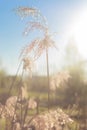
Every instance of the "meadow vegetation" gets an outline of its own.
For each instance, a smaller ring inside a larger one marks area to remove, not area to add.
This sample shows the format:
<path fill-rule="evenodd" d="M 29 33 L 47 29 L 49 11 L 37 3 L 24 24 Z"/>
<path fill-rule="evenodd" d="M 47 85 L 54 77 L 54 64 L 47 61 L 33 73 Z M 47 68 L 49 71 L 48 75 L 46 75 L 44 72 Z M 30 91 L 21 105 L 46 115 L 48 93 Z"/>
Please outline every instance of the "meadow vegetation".
<path fill-rule="evenodd" d="M 56 108 L 62 108 L 72 119 L 77 120 L 75 121 L 79 123 L 79 126 L 81 130 L 86 129 L 87 119 L 87 102 L 86 104 L 87 98 L 87 85 L 86 81 L 84 81 L 85 74 L 84 70 L 85 69 L 78 65 L 74 66 L 68 68 L 71 77 L 66 84 L 62 84 L 56 88 L 56 91 L 51 91 L 50 89 L 50 109 L 53 110 Z M 45 76 L 38 76 L 36 75 L 32 77 L 32 81 L 31 83 L 31 78 L 27 76 L 24 80 L 25 84 L 26 82 L 28 95 L 29 97 L 33 97 L 37 99 L 38 99 L 39 105 L 38 113 L 46 112 L 48 107 L 47 105 L 48 101 L 47 92 L 48 91 L 47 86 L 47 77 Z M 17 95 L 19 84 L 19 82 L 21 78 L 21 76 L 17 76 L 17 80 L 15 82 L 14 87 L 11 92 L 9 96 L 8 93 L 8 92 L 10 84 L 13 82 L 14 76 L 10 76 L 4 73 L 5 72 L 1 70 L 0 73 L 0 103 L 5 104 L 7 98 L 13 95 Z M 35 110 L 31 110 L 28 112 L 30 116 L 31 115 L 35 113 Z M 0 123 L 4 125 L 5 120 L 1 119 Z M 73 127 L 78 127 L 76 126 L 72 126 L 73 128 L 74 129 L 72 130 L 77 129 Z M 4 126 L 3 125 L 3 130 L 4 130 Z M 83 74 L 82 72 L 83 70 Z"/>
<path fill-rule="evenodd" d="M 19 67 L 17 71 L 18 72 L 20 68 L 20 65 L 22 65 L 22 71 L 21 75 L 15 74 L 17 75 L 9 75 L 2 69 L 0 69 L 0 126 L 2 130 L 87 130 L 87 82 L 86 78 L 87 76 L 85 66 L 85 62 L 81 58 L 77 49 L 72 43 L 69 43 L 65 49 L 64 65 L 62 65 L 61 70 L 53 75 L 49 75 L 49 59 L 48 55 L 49 55 L 48 50 L 53 47 L 57 49 L 57 48 L 53 39 L 52 38 L 53 34 L 51 34 L 50 30 L 49 30 L 47 22 L 43 15 L 40 12 L 40 11 L 34 8 L 26 7 L 20 7 L 15 10 L 15 12 L 23 19 L 28 16 L 32 16 L 34 19 L 30 22 L 29 20 L 28 26 L 25 28 L 24 35 L 28 35 L 31 31 L 35 30 L 37 31 L 38 30 L 42 31 L 42 37 L 40 34 L 40 38 L 33 39 L 33 41 L 27 45 L 25 45 L 21 52 L 19 60 L 21 61 Z M 37 60 L 45 51 L 46 57 L 46 66 L 47 76 L 45 75 L 33 75 L 33 68 L 34 64 Z M 31 75 L 25 75 L 27 71 Z"/>

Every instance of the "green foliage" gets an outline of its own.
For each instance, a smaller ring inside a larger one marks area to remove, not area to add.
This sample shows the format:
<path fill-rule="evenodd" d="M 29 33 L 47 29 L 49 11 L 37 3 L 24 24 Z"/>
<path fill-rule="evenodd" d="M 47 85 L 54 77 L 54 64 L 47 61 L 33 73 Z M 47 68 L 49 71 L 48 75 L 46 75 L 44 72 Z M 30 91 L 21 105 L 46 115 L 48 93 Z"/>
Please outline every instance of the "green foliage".
<path fill-rule="evenodd" d="M 75 120 L 72 124 L 68 124 L 68 129 L 71 130 L 79 130 L 79 125 Z"/>
<path fill-rule="evenodd" d="M 0 130 L 5 130 L 5 123 L 6 123 L 5 119 L 1 119 L 0 117 Z"/>
<path fill-rule="evenodd" d="M 33 91 L 34 93 L 34 91 L 38 93 L 39 92 L 44 93 L 42 92 L 47 92 L 47 78 L 44 76 L 33 76 L 31 81 L 31 78 L 30 80 L 28 76 L 26 80 L 28 88 L 29 91 Z"/>
<path fill-rule="evenodd" d="M 61 107 L 68 108 L 70 108 L 66 110 L 68 110 L 68 114 L 73 117 L 77 119 L 78 118 L 82 119 L 81 118 L 85 119 L 87 116 L 87 111 L 86 113 L 87 107 L 87 102 L 86 104 L 87 98 L 87 84 L 84 80 L 85 74 L 83 65 L 82 67 L 79 61 L 78 63 L 71 66 L 66 67 L 69 72 L 71 76 L 71 77 L 65 86 L 64 83 L 61 87 L 57 88 L 56 92 L 55 93 L 53 92 L 50 93 L 50 102 L 51 108 L 59 106 Z M 28 87 L 28 96 L 31 97 L 39 98 L 40 103 L 39 112 L 43 112 L 43 111 L 47 110 L 47 78 L 44 76 L 33 76 L 32 81 L 31 80 L 29 77 L 25 77 L 24 80 Z M 8 93 L 8 92 L 11 85 L 14 80 L 15 76 L 9 76 L 2 72 L 1 74 L 0 72 L 0 102 L 4 104 L 7 98 L 11 95 L 17 95 L 18 89 L 21 83 L 21 76 L 17 76 L 13 86 L 11 87 L 13 88 L 9 96 Z M 78 125 L 74 124 L 71 126 L 69 126 L 71 130 L 79 130 L 78 127 Z M 29 111 L 29 114 L 32 115 L 33 113 L 33 111 Z M 75 103 L 77 106 L 77 108 L 73 107 L 74 106 Z M 2 127 L 4 130 L 4 124 L 3 127 Z M 3 124 L 5 123 L 1 123 Z M 73 111 L 72 109 L 73 108 Z"/>
<path fill-rule="evenodd" d="M 6 75 L 6 74 L 5 70 L 1 69 L 0 70 L 0 87 L 6 86 L 5 85 L 5 81 L 4 83 Z"/>

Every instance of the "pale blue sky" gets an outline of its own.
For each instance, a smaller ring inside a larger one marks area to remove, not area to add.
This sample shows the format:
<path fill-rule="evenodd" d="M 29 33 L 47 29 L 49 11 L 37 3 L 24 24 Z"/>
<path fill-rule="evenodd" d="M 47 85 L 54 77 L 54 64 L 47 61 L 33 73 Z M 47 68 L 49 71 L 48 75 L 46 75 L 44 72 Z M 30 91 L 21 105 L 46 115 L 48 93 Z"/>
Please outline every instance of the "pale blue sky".
<path fill-rule="evenodd" d="M 0 0 L 0 58 L 2 61 L 4 68 L 10 73 L 14 73 L 16 70 L 17 69 L 18 57 L 20 53 L 22 47 L 28 43 L 28 39 L 31 35 L 26 38 L 27 37 L 23 37 L 22 33 L 25 27 L 26 21 L 21 21 L 21 19 L 17 16 L 13 10 L 14 9 L 21 6 L 35 7 L 39 9 L 41 12 L 47 19 L 50 29 L 52 32 L 56 32 L 58 33 L 57 38 L 58 44 L 60 44 L 62 43 L 62 39 L 61 39 L 64 35 L 66 27 L 71 21 L 72 23 L 72 17 L 73 13 L 84 5 L 87 4 L 86 0 L 12 0 Z"/>

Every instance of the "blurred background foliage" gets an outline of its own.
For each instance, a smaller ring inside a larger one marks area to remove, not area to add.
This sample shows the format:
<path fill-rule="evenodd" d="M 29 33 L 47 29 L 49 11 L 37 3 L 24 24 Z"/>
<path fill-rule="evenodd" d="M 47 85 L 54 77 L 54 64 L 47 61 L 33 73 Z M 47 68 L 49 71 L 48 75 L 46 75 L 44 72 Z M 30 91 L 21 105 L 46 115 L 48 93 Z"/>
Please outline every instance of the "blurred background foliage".
<path fill-rule="evenodd" d="M 65 53 L 64 64 L 61 70 L 63 71 L 66 70 L 68 71 L 71 77 L 66 84 L 62 84 L 59 88 L 58 86 L 55 92 L 51 91 L 50 92 L 50 106 L 53 107 L 60 107 L 66 111 L 70 116 L 76 119 L 78 119 L 82 121 L 84 120 L 85 124 L 87 124 L 87 78 L 86 65 L 86 61 L 83 60 L 78 51 L 75 45 L 73 47 L 73 44 L 71 43 L 67 45 L 67 46 L 65 49 Z M 24 81 L 26 84 L 29 97 L 35 97 L 39 99 L 40 103 L 42 106 L 46 106 L 47 102 L 47 77 L 42 75 L 33 75 L 32 80 L 29 76 L 25 76 Z M 15 77 L 14 75 L 8 75 L 5 69 L 3 69 L 0 65 L 0 101 L 3 105 L 4 104 L 7 98 L 12 95 L 17 95 L 18 89 L 22 81 L 21 80 L 21 75 L 18 75 L 15 82 L 11 92 L 12 93 L 8 94 L 9 90 L 10 87 Z"/>

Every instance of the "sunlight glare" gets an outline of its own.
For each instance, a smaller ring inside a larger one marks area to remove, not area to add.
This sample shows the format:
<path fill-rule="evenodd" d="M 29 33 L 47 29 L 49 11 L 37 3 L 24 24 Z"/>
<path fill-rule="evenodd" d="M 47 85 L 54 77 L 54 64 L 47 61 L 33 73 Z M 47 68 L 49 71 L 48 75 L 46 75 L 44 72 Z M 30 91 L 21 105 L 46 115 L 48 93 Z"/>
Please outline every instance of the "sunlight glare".
<path fill-rule="evenodd" d="M 70 26 L 69 25 L 68 37 L 69 37 L 73 36 L 77 44 L 77 46 L 80 52 L 84 58 L 87 58 L 87 7 L 86 9 L 80 10 L 78 14 L 77 12 L 76 16 L 75 14 L 73 20 L 74 18 L 74 20 Z"/>

